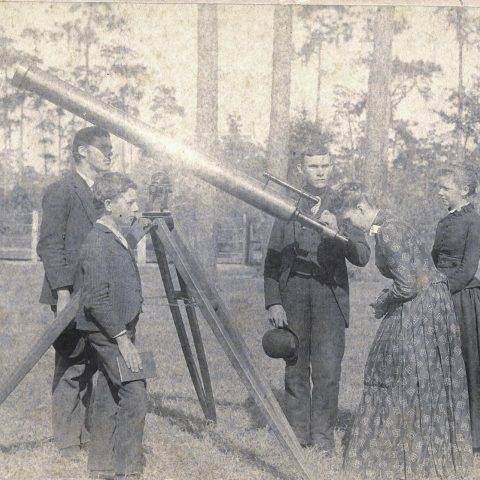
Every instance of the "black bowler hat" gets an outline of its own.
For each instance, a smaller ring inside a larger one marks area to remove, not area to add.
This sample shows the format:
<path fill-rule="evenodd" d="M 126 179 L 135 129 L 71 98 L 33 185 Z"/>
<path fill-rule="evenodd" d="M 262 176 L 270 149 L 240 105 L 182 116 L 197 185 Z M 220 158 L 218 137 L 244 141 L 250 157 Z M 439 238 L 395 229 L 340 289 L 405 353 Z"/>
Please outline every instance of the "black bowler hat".
<path fill-rule="evenodd" d="M 272 358 L 282 358 L 289 364 L 295 364 L 298 356 L 299 340 L 295 333 L 286 327 L 271 329 L 265 333 L 262 339 L 262 345 L 266 355 Z"/>

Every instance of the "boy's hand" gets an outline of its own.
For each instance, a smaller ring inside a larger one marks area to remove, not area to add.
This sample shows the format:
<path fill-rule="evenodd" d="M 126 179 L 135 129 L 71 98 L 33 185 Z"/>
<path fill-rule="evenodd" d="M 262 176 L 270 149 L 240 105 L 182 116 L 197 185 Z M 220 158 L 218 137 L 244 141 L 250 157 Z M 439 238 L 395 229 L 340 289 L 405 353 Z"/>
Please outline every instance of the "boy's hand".
<path fill-rule="evenodd" d="M 124 359 L 127 366 L 132 372 L 136 373 L 143 368 L 141 358 L 136 348 L 131 341 L 126 333 L 116 338 L 117 343 L 121 354 Z"/>
<path fill-rule="evenodd" d="M 139 225 L 143 232 L 147 233 L 152 227 L 153 225 L 152 220 L 148 218 L 141 217 L 137 219 Z"/>
<path fill-rule="evenodd" d="M 288 326 L 287 316 L 285 311 L 282 305 L 278 304 L 269 307 L 267 311 L 267 319 L 271 325 L 277 328 L 284 327 Z"/>
<path fill-rule="evenodd" d="M 57 314 L 61 312 L 66 306 L 69 303 L 70 299 L 70 293 L 69 289 L 65 288 L 63 288 L 57 290 L 58 299 L 57 302 Z"/>

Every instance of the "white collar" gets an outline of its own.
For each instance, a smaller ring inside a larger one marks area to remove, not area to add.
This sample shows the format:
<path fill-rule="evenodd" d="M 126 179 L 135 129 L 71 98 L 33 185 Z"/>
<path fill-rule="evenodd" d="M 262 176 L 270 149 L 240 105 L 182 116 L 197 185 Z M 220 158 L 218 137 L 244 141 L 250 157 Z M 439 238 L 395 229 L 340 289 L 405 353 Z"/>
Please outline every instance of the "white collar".
<path fill-rule="evenodd" d="M 76 168 L 76 173 L 84 180 L 90 189 L 93 187 L 94 182 L 95 181 L 88 177 L 77 169 Z"/>
<path fill-rule="evenodd" d="M 119 239 L 123 246 L 127 249 L 129 249 L 129 246 L 127 241 L 120 231 L 114 226 L 108 223 L 109 224 L 105 223 L 101 218 L 97 220 L 97 223 L 101 224 L 107 228 Z"/>
<path fill-rule="evenodd" d="M 372 224 L 372 225 L 369 231 L 369 235 L 372 236 L 379 233 L 381 226 L 379 225 Z"/>
<path fill-rule="evenodd" d="M 454 209 L 450 210 L 449 209 L 449 213 L 459 212 L 466 206 L 470 204 L 470 202 L 467 202 L 467 203 L 460 206 Z"/>

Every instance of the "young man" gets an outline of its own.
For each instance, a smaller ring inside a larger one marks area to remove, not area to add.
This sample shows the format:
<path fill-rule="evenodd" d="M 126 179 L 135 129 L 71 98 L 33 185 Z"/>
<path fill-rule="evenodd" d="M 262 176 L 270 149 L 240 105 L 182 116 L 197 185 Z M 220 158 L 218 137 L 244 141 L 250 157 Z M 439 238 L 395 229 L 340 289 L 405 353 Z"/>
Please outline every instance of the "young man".
<path fill-rule="evenodd" d="M 141 359 L 134 344 L 136 327 L 141 310 L 142 300 L 140 276 L 133 253 L 121 231 L 132 224 L 138 211 L 136 186 L 128 177 L 116 172 L 108 172 L 97 178 L 93 187 L 94 198 L 103 206 L 104 212 L 87 237 L 81 251 L 76 282 L 82 286 L 82 306 L 76 318 L 78 329 L 83 331 L 95 355 L 99 373 L 91 416 L 91 438 L 88 465 L 92 478 L 107 478 L 124 479 L 140 477 L 143 467 L 142 442 L 147 405 L 146 387 L 144 379 L 122 383 L 117 360 L 121 356 L 132 371 L 137 372 L 142 368 Z"/>
<path fill-rule="evenodd" d="M 298 358 L 295 364 L 287 363 L 285 371 L 285 387 L 286 415 L 302 446 L 315 445 L 327 455 L 334 450 L 334 430 L 337 414 L 340 374 L 345 342 L 345 329 L 348 325 L 349 311 L 348 277 L 345 259 L 358 266 L 366 266 L 370 255 L 370 249 L 363 234 L 353 229 L 348 232 L 349 242 L 345 247 L 335 241 L 295 223 L 276 220 L 273 226 L 265 262 L 264 278 L 265 298 L 268 319 L 273 326 L 288 326 L 299 338 Z M 304 180 L 304 190 L 319 198 L 319 203 L 311 208 L 302 200 L 299 206 L 300 210 L 314 216 L 338 231 L 337 218 L 329 211 L 335 202 L 334 192 L 326 185 L 334 167 L 329 152 L 322 146 L 312 145 L 307 147 L 298 168 Z"/>
<path fill-rule="evenodd" d="M 91 188 L 97 175 L 110 169 L 112 146 L 108 132 L 97 127 L 88 127 L 78 131 L 74 137 L 72 150 L 74 162 L 72 171 L 46 189 L 42 202 L 43 214 L 37 251 L 43 263 L 45 275 L 40 302 L 51 306 L 54 313 L 62 310 L 68 302 L 73 291 L 74 276 L 80 249 L 83 241 L 100 215 L 94 204 Z M 86 364 L 85 343 L 73 322 L 54 343 L 55 352 L 55 366 L 52 393 L 52 419 L 54 439 L 62 455 L 75 460 L 80 452 L 80 445 L 86 441 L 88 437 L 84 423 L 91 390 L 91 378 L 95 368 Z"/>

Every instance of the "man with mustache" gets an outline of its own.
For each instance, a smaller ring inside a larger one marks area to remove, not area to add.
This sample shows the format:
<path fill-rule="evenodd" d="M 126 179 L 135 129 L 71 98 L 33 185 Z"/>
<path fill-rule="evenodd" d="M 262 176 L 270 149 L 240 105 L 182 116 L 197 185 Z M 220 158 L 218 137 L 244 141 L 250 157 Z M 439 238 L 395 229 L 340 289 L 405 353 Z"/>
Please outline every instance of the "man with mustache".
<path fill-rule="evenodd" d="M 108 132 L 95 126 L 80 129 L 75 135 L 72 147 L 73 163 L 71 171 L 46 189 L 42 203 L 43 214 L 37 251 L 43 263 L 45 275 L 40 302 L 51 306 L 56 315 L 67 305 L 74 290 L 74 278 L 81 246 L 100 214 L 95 205 L 91 188 L 98 175 L 110 169 L 112 153 L 112 143 Z M 55 355 L 55 363 L 52 392 L 52 420 L 54 440 L 62 456 L 74 460 L 78 458 L 82 444 L 88 440 L 88 433 L 85 426 L 86 412 L 90 400 L 92 376 L 96 368 L 87 361 L 88 356 L 84 339 L 73 321 L 54 343 Z"/>

